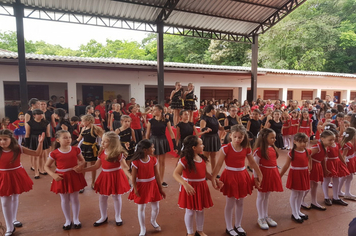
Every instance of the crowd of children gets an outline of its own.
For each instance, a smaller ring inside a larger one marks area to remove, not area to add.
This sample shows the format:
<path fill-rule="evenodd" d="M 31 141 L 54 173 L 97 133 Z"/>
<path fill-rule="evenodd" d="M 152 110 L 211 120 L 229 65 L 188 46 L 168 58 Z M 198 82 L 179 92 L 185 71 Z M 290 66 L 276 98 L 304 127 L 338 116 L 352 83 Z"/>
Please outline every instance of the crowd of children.
<path fill-rule="evenodd" d="M 16 219 L 19 194 L 32 190 L 33 183 L 19 161 L 22 153 L 31 157 L 31 168 L 35 173 L 34 179 L 47 174 L 53 178 L 50 191 L 60 195 L 62 209 L 65 219 L 62 230 L 78 229 L 82 227 L 79 217 L 80 206 L 79 195 L 87 185 L 83 173 L 92 171 L 91 186 L 99 196 L 100 219 L 92 224 L 97 227 L 108 222 L 107 206 L 108 196 L 113 196 L 116 226 L 121 226 L 122 195 L 130 191 L 128 198 L 137 204 L 140 236 L 146 235 L 145 210 L 147 203 L 151 205 L 150 223 L 157 232 L 162 230 L 156 220 L 159 212 L 159 203 L 166 195 L 162 188 L 169 186 L 164 180 L 166 155 L 170 150 L 167 134 L 172 138 L 174 149 L 181 156 L 173 173 L 174 179 L 180 183 L 178 206 L 185 210 L 184 220 L 188 235 L 204 235 L 204 209 L 214 206 L 206 180 L 212 181 L 212 186 L 226 196 L 226 203 L 224 212 L 227 235 L 247 235 L 242 225 L 244 199 L 256 189 L 257 224 L 264 230 L 278 225 L 268 213 L 270 192 L 283 192 L 282 178 L 289 168 L 286 188 L 291 190 L 290 203 L 292 220 L 300 224 L 309 218 L 301 209 L 327 210 L 317 200 L 317 185 L 321 182 L 324 195 L 324 204 L 328 206 L 335 204 L 347 206 L 346 200 L 356 200 L 356 196 L 351 193 L 351 183 L 356 170 L 355 145 L 356 129 L 356 114 L 351 111 L 347 115 L 341 110 L 337 113 L 327 108 L 328 104 L 319 101 L 319 110 L 309 102 L 300 108 L 293 101 L 288 107 L 280 103 L 273 104 L 268 100 L 265 106 L 243 104 L 242 109 L 236 103 L 227 103 L 228 115 L 212 104 L 205 105 L 198 123 L 193 121 L 194 101 L 194 85 L 189 83 L 187 92 L 182 91 L 180 83 L 176 83 L 176 88 L 171 95 L 173 114 L 167 115 L 163 106 L 157 104 L 141 113 L 134 100 L 124 114 L 120 104 L 113 104 L 107 115 L 100 110 L 88 105 L 85 116 L 68 119 L 62 107 L 55 109 L 53 115 L 46 115 L 46 108 L 41 107 L 41 102 L 34 98 L 29 101 L 30 109 L 26 114 L 20 113 L 18 120 L 12 123 L 5 117 L 0 132 L 0 196 L 6 227 L 6 236 L 13 235 L 15 228 L 23 225 Z M 290 149 L 285 165 L 279 170 L 277 165 L 278 149 Z M 332 181 L 333 196 L 329 198 L 328 189 Z M 311 204 L 306 203 L 305 198 L 310 190 Z M 246 158 L 253 175 L 249 174 L 245 166 Z M 316 138 L 316 144 L 309 148 L 311 137 Z M 96 179 L 96 170 L 101 166 L 102 170 Z M 224 163 L 225 167 L 220 178 L 219 173 Z M 194 231 L 194 216 L 197 224 Z M 206 167 L 210 161 L 211 170 Z M 177 130 L 175 135 L 172 126 Z"/>

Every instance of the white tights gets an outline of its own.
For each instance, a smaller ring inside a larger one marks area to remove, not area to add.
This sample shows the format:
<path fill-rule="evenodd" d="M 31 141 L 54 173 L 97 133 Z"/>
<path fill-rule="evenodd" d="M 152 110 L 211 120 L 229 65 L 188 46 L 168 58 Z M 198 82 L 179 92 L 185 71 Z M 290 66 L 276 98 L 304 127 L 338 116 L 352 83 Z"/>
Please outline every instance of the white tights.
<path fill-rule="evenodd" d="M 343 177 L 340 178 L 339 187 L 338 193 L 341 193 L 342 186 L 344 185 L 345 182 L 345 196 L 353 196 L 355 195 L 351 194 L 350 190 L 351 186 L 351 183 L 353 179 L 353 174 L 350 174 L 350 175 Z"/>
<path fill-rule="evenodd" d="M 25 135 L 19 135 L 18 138 L 18 144 L 21 145 L 23 140 L 25 137 Z"/>
<path fill-rule="evenodd" d="M 76 224 L 80 224 L 79 217 L 80 206 L 79 201 L 79 192 L 77 191 L 78 192 L 64 194 L 60 194 L 61 200 L 61 204 L 62 210 L 64 214 L 65 218 L 66 221 L 64 225 L 67 226 L 71 224 L 70 211 L 70 203 L 72 207 L 73 219 L 73 223 Z"/>
<path fill-rule="evenodd" d="M 145 222 L 145 209 L 147 204 L 138 204 L 138 216 L 140 227 L 140 235 L 145 235 L 146 231 Z M 151 202 L 151 225 L 152 223 L 153 227 L 157 227 L 159 226 L 156 221 L 159 211 L 159 202 Z"/>
<path fill-rule="evenodd" d="M 235 226 L 236 228 L 241 227 L 241 223 L 243 214 L 243 203 L 244 199 L 243 198 L 239 199 L 237 199 L 233 197 L 229 198 L 230 197 L 226 197 L 226 199 L 225 212 L 224 210 L 225 216 L 226 228 L 229 232 L 232 228 L 233 229 L 232 223 L 233 213 L 234 208 L 235 210 Z M 234 231 L 231 231 L 230 234 L 237 235 Z"/>
<path fill-rule="evenodd" d="M 301 216 L 305 216 L 304 215 L 300 210 L 303 197 L 306 191 L 303 191 L 291 190 L 290 202 L 291 210 L 292 208 L 292 213 L 295 219 L 301 219 Z"/>
<path fill-rule="evenodd" d="M 101 217 L 96 223 L 101 223 L 105 221 L 107 217 L 107 211 L 108 205 L 107 207 L 108 196 L 104 195 L 99 195 L 99 206 Z M 113 201 L 114 201 L 115 217 L 116 222 L 120 222 L 122 221 L 121 216 L 122 200 L 121 195 L 112 195 Z"/>
<path fill-rule="evenodd" d="M 291 136 L 289 135 L 284 135 L 282 136 L 283 138 L 284 147 L 286 148 L 291 148 L 291 145 L 290 140 Z"/>
<path fill-rule="evenodd" d="M 256 203 L 256 205 L 258 213 L 258 219 L 263 219 L 267 217 L 268 217 L 268 203 L 270 192 L 262 192 L 258 191 Z"/>
<path fill-rule="evenodd" d="M 337 200 L 339 199 L 338 195 L 339 187 L 339 178 L 337 177 L 328 177 L 324 177 L 324 180 L 322 185 L 324 196 L 325 199 L 329 199 L 328 192 L 328 186 L 332 178 L 333 184 L 332 191 L 333 189 L 333 199 Z"/>
<path fill-rule="evenodd" d="M 19 194 L 12 194 L 14 195 L 0 197 L 1 201 L 2 209 L 5 221 L 7 232 L 12 232 L 14 228 L 13 223 L 15 221 L 16 221 L 18 207 L 19 199 Z"/>
<path fill-rule="evenodd" d="M 198 232 L 202 232 L 203 231 L 204 219 L 204 211 L 198 211 L 186 209 L 184 219 L 188 235 L 189 234 L 193 234 L 194 232 L 194 217 L 196 214 L 196 227 Z"/>

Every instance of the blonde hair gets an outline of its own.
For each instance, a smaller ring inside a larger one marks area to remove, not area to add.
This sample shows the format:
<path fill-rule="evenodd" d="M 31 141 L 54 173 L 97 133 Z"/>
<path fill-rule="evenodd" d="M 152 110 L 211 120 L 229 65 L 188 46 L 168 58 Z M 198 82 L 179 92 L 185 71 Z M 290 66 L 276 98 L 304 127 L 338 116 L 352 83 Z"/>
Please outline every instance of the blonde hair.
<path fill-rule="evenodd" d="M 105 133 L 104 132 L 103 139 L 108 137 L 109 141 L 109 145 L 108 149 L 106 153 L 107 157 L 106 156 L 106 161 L 111 162 L 118 162 L 120 158 L 121 154 L 123 154 L 126 156 L 127 156 L 127 152 L 123 147 L 121 144 L 119 137 L 114 131 L 110 131 Z M 101 147 L 99 151 L 99 155 L 105 150 Z"/>
<path fill-rule="evenodd" d="M 104 130 L 99 127 L 95 125 L 93 125 L 95 121 L 94 115 L 93 117 L 91 114 L 86 114 L 88 115 L 83 115 L 81 118 L 82 121 L 85 121 L 90 122 L 91 130 L 90 132 L 93 137 L 96 137 L 93 134 L 93 130 L 95 134 L 99 136 L 103 136 L 102 135 L 104 132 Z"/>

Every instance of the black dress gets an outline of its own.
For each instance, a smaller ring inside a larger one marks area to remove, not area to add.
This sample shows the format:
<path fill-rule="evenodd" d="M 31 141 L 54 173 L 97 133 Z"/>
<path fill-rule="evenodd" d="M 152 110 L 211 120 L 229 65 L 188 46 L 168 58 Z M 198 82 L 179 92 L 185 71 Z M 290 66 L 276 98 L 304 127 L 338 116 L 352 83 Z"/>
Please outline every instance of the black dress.
<path fill-rule="evenodd" d="M 212 131 L 209 132 L 202 135 L 201 138 L 203 142 L 204 147 L 204 151 L 209 152 L 216 152 L 220 150 L 221 146 L 221 142 L 218 134 L 219 126 L 219 122 L 217 118 L 216 117 L 202 116 L 201 120 L 204 120 L 206 123 L 206 128 L 210 128 Z"/>
<path fill-rule="evenodd" d="M 236 118 L 234 118 L 229 115 L 226 119 L 228 120 L 228 126 L 230 126 L 230 127 L 234 125 L 237 125 L 238 124 L 238 120 L 237 122 Z M 227 144 L 231 142 L 230 137 L 230 132 L 227 132 L 227 133 L 224 139 L 224 144 Z"/>
<path fill-rule="evenodd" d="M 97 134 L 95 134 L 93 126 L 92 128 L 82 131 L 83 142 L 82 143 L 80 147 L 83 156 L 86 162 L 93 162 L 97 160 L 97 159 L 99 148 L 98 144 L 96 142 Z"/>
<path fill-rule="evenodd" d="M 183 123 L 185 122 L 180 122 L 177 124 L 177 128 L 178 126 L 180 130 L 180 136 L 178 146 L 178 150 L 179 154 L 182 148 L 182 144 L 185 138 L 190 135 L 193 135 L 194 131 L 194 124 L 191 122 Z"/>
<path fill-rule="evenodd" d="M 159 121 L 154 118 L 153 118 L 149 120 L 149 121 L 151 125 L 151 141 L 153 142 L 155 150 L 154 153 L 156 155 L 162 155 L 168 152 L 170 152 L 170 148 L 169 143 L 165 134 L 166 129 L 168 121 L 170 120 L 166 119 L 163 121 L 161 120 Z"/>
<path fill-rule="evenodd" d="M 243 124 L 246 129 L 247 125 L 247 124 L 250 119 L 250 115 L 248 114 L 246 115 L 245 115 L 241 117 L 241 120 L 242 126 Z"/>
<path fill-rule="evenodd" d="M 48 126 L 49 122 L 43 119 L 39 122 L 35 121 L 34 119 L 30 119 L 27 123 L 30 127 L 30 136 L 29 138 L 30 140 L 28 148 L 32 150 L 36 150 L 38 146 L 38 139 L 39 135 L 42 135 L 42 133 L 46 133 L 47 129 L 47 124 Z M 50 147 L 50 143 L 48 143 L 48 139 L 45 138 L 43 142 L 43 149 L 45 150 L 49 148 Z"/>
<path fill-rule="evenodd" d="M 260 132 L 262 121 L 258 119 L 259 120 L 251 119 L 250 120 L 250 127 L 249 131 L 252 133 L 255 138 L 257 138 L 258 133 Z"/>
<path fill-rule="evenodd" d="M 278 123 L 273 120 L 269 120 L 270 125 L 271 123 L 270 128 L 276 133 L 276 137 L 275 146 L 278 148 L 282 148 L 284 147 L 283 138 L 281 132 L 281 131 L 283 124 L 281 121 L 279 122 Z"/>
<path fill-rule="evenodd" d="M 194 90 L 193 90 L 187 94 L 184 102 L 184 109 L 192 111 L 197 110 L 197 108 L 195 102 Z"/>
<path fill-rule="evenodd" d="M 121 144 L 125 149 L 128 153 L 126 160 L 130 160 L 133 156 L 134 152 L 134 148 L 135 144 L 132 140 L 131 142 L 132 131 L 130 127 L 120 132 L 119 135 Z M 125 144 L 128 143 L 130 144 L 129 148 L 126 148 Z"/>
<path fill-rule="evenodd" d="M 221 126 L 224 126 L 225 121 L 226 117 L 227 116 L 223 113 L 219 113 L 217 118 Z"/>
<path fill-rule="evenodd" d="M 113 114 L 114 121 L 113 119 L 113 130 L 115 130 L 121 127 L 121 118 L 122 114 L 119 112 L 113 111 L 112 115 Z"/>
<path fill-rule="evenodd" d="M 176 92 L 172 97 L 171 104 L 171 108 L 174 109 L 183 109 L 182 96 L 182 90 L 180 90 Z"/>

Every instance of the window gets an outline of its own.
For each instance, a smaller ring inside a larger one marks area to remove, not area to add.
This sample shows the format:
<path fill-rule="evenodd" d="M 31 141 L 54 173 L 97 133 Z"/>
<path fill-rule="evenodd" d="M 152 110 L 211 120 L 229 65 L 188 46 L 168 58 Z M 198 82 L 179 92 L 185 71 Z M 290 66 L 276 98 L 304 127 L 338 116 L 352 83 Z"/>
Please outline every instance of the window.
<path fill-rule="evenodd" d="M 301 100 L 313 100 L 313 91 L 302 91 L 301 98 Z"/>
<path fill-rule="evenodd" d="M 321 100 L 326 100 L 326 91 L 321 91 Z"/>
<path fill-rule="evenodd" d="M 213 98 L 216 100 L 220 100 L 221 98 L 224 102 L 225 101 L 228 99 L 232 99 L 233 97 L 233 90 L 215 89 L 201 89 L 201 100 L 207 99 L 205 100 L 210 100 Z"/>
<path fill-rule="evenodd" d="M 264 92 L 263 99 L 265 100 L 269 99 L 271 100 L 275 100 L 279 99 L 279 90 L 264 90 Z"/>
<path fill-rule="evenodd" d="M 293 91 L 289 90 L 288 92 L 287 90 L 287 100 L 293 100 Z M 286 102 L 287 102 L 287 101 L 286 100 Z"/>
<path fill-rule="evenodd" d="M 350 92 L 350 99 L 348 100 L 353 101 L 356 97 L 356 92 Z"/>
<path fill-rule="evenodd" d="M 40 100 L 49 100 L 49 86 L 47 85 L 29 85 L 27 86 L 28 92 L 28 100 L 32 98 L 37 98 Z M 20 88 L 19 84 L 4 84 L 4 94 L 5 100 L 9 101 L 10 100 L 20 100 Z"/>

